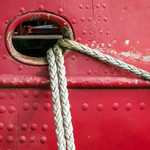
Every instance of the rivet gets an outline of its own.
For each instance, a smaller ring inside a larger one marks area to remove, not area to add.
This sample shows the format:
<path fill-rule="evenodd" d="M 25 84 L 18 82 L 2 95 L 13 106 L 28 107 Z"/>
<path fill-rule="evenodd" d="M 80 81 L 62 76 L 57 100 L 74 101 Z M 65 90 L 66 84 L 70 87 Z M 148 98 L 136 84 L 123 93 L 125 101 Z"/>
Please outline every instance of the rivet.
<path fill-rule="evenodd" d="M 12 143 L 14 141 L 14 137 L 12 136 L 8 136 L 6 140 L 8 143 Z"/>
<path fill-rule="evenodd" d="M 25 10 L 24 6 L 23 8 L 22 6 L 19 10 L 20 13 L 23 13 Z"/>
<path fill-rule="evenodd" d="M 27 90 L 24 90 L 22 95 L 23 95 L 24 98 L 28 98 L 30 94 L 31 93 Z"/>
<path fill-rule="evenodd" d="M 104 74 L 108 74 L 108 70 L 106 68 L 104 71 Z"/>
<path fill-rule="evenodd" d="M 89 23 L 92 19 L 91 17 L 88 17 L 88 18 Z"/>
<path fill-rule="evenodd" d="M 111 44 L 108 44 L 107 47 L 110 48 L 111 48 Z"/>
<path fill-rule="evenodd" d="M 92 73 L 91 69 L 90 71 L 89 69 L 87 72 L 88 75 L 91 75 Z"/>
<path fill-rule="evenodd" d="M 97 106 L 97 110 L 100 111 L 104 110 L 103 109 L 103 105 L 102 104 L 98 104 Z"/>
<path fill-rule="evenodd" d="M 85 18 L 83 17 L 81 17 L 81 21 L 84 22 L 85 20 Z"/>
<path fill-rule="evenodd" d="M 57 10 L 58 14 L 62 14 L 63 13 L 63 9 L 61 8 L 60 8 Z"/>
<path fill-rule="evenodd" d="M 3 59 L 7 59 L 7 55 L 5 53 L 2 57 Z"/>
<path fill-rule="evenodd" d="M 4 99 L 6 96 L 7 95 L 3 92 L 0 92 L 0 99 Z"/>
<path fill-rule="evenodd" d="M 87 103 L 83 103 L 82 105 L 82 109 L 85 111 L 87 111 L 89 109 L 89 105 Z"/>
<path fill-rule="evenodd" d="M 82 33 L 84 35 L 86 35 L 86 30 L 83 30 Z"/>
<path fill-rule="evenodd" d="M 107 30 L 106 35 L 109 35 L 111 33 L 108 31 Z"/>
<path fill-rule="evenodd" d="M 24 123 L 24 124 L 21 125 L 21 129 L 24 130 L 26 130 L 28 126 L 28 125 Z"/>
<path fill-rule="evenodd" d="M 34 110 L 38 110 L 40 106 L 39 103 L 33 103 L 32 107 Z"/>
<path fill-rule="evenodd" d="M 45 110 L 49 110 L 51 108 L 51 104 L 49 103 L 45 103 L 43 107 Z"/>
<path fill-rule="evenodd" d="M 6 107 L 2 105 L 0 105 L 0 113 L 4 113 L 6 111 Z"/>
<path fill-rule="evenodd" d="M 81 42 L 81 38 L 79 36 L 77 39 L 77 42 Z"/>
<path fill-rule="evenodd" d="M 44 6 L 43 5 L 39 5 L 39 10 L 42 11 L 44 10 Z"/>
<path fill-rule="evenodd" d="M 92 35 L 93 33 L 93 31 L 89 31 L 89 34 Z"/>
<path fill-rule="evenodd" d="M 2 36 L 0 36 L 0 41 L 2 38 Z"/>
<path fill-rule="evenodd" d="M 33 124 L 30 126 L 31 130 L 35 131 L 37 128 L 37 124 Z"/>
<path fill-rule="evenodd" d="M 104 9 L 105 7 L 106 9 L 106 4 L 105 3 L 102 5 Z"/>
<path fill-rule="evenodd" d="M 89 61 L 89 57 L 85 57 L 85 60 L 88 61 Z"/>
<path fill-rule="evenodd" d="M 97 75 L 98 73 L 97 69 L 96 71 L 95 69 L 94 74 Z"/>
<path fill-rule="evenodd" d="M 0 129 L 1 131 L 4 127 L 4 124 L 2 123 L 0 123 Z"/>
<path fill-rule="evenodd" d="M 43 144 L 47 142 L 47 138 L 45 137 L 41 137 L 40 142 Z"/>
<path fill-rule="evenodd" d="M 72 19 L 72 24 L 76 24 L 76 20 L 74 19 Z"/>
<path fill-rule="evenodd" d="M 147 105 L 143 102 L 142 101 L 139 105 L 139 108 L 142 110 L 144 110 L 146 106 Z"/>
<path fill-rule="evenodd" d="M 36 137 L 35 136 L 31 136 L 29 140 L 30 143 L 36 142 Z"/>
<path fill-rule="evenodd" d="M 8 111 L 10 114 L 14 113 L 16 110 L 15 106 L 9 106 Z"/>
<path fill-rule="evenodd" d="M 47 131 L 48 127 L 48 125 L 44 124 L 42 127 L 43 132 L 44 131 Z"/>
<path fill-rule="evenodd" d="M 9 22 L 9 20 L 5 20 L 5 24 L 8 24 Z"/>
<path fill-rule="evenodd" d="M 101 47 L 104 48 L 105 44 L 103 43 L 101 43 Z"/>
<path fill-rule="evenodd" d="M 23 68 L 22 64 L 21 66 L 20 64 L 17 68 L 17 70 L 21 71 Z"/>
<path fill-rule="evenodd" d="M 3 136 L 1 134 L 0 136 L 0 141 L 4 140 L 3 139 Z"/>
<path fill-rule="evenodd" d="M 38 98 L 40 95 L 38 91 L 34 91 L 33 93 L 33 97 Z"/>
<path fill-rule="evenodd" d="M 114 69 L 113 69 L 109 72 L 112 74 L 114 74 Z"/>
<path fill-rule="evenodd" d="M 23 103 L 22 108 L 23 110 L 27 111 L 29 108 L 29 104 L 27 103 Z"/>
<path fill-rule="evenodd" d="M 82 9 L 83 9 L 83 5 L 81 4 L 79 4 L 79 8 Z"/>
<path fill-rule="evenodd" d="M 117 103 L 113 103 L 112 108 L 112 109 L 116 111 L 117 110 L 119 109 L 119 104 Z"/>
<path fill-rule="evenodd" d="M 127 103 L 125 107 L 126 110 L 129 111 L 131 110 L 132 106 L 132 104 L 131 103 Z"/>
<path fill-rule="evenodd" d="M 103 32 L 103 30 L 98 31 L 100 32 L 101 35 Z"/>
<path fill-rule="evenodd" d="M 104 21 L 107 22 L 108 18 L 106 17 L 104 17 Z"/>
<path fill-rule="evenodd" d="M 26 137 L 25 136 L 21 136 L 19 139 L 20 143 L 25 143 L 26 141 Z"/>
<path fill-rule="evenodd" d="M 45 97 L 47 98 L 51 97 L 51 92 L 49 91 L 45 91 L 44 94 Z"/>
<path fill-rule="evenodd" d="M 96 8 L 100 8 L 100 4 L 98 4 L 97 3 Z"/>
<path fill-rule="evenodd" d="M 72 60 L 76 60 L 76 56 L 74 55 L 71 56 Z"/>
<path fill-rule="evenodd" d="M 16 94 L 13 92 L 12 91 L 9 95 L 9 97 L 12 101 L 13 100 L 16 98 Z"/>
<path fill-rule="evenodd" d="M 37 70 L 36 74 L 39 75 L 43 72 L 42 71 L 40 68 L 39 70 Z"/>
<path fill-rule="evenodd" d="M 86 5 L 86 9 L 89 9 L 91 7 L 88 5 Z"/>
<path fill-rule="evenodd" d="M 100 17 L 98 17 L 98 21 L 101 21 L 102 18 Z"/>
<path fill-rule="evenodd" d="M 14 125 L 13 124 L 9 124 L 7 127 L 8 131 L 13 131 L 14 129 Z"/>

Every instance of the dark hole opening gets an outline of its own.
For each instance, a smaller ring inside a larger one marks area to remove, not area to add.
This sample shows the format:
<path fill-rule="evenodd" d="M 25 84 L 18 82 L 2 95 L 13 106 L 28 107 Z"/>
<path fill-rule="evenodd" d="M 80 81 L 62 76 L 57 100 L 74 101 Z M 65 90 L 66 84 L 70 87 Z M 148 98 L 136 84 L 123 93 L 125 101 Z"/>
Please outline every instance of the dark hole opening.
<path fill-rule="evenodd" d="M 54 46 L 59 38 L 62 38 L 62 34 L 57 26 L 56 26 L 52 23 L 48 21 L 40 21 L 36 20 L 38 21 L 31 21 L 25 22 L 19 25 L 15 30 L 12 37 L 12 42 L 15 49 L 20 53 L 26 56 L 37 57 L 46 57 L 46 51 L 50 48 Z"/>

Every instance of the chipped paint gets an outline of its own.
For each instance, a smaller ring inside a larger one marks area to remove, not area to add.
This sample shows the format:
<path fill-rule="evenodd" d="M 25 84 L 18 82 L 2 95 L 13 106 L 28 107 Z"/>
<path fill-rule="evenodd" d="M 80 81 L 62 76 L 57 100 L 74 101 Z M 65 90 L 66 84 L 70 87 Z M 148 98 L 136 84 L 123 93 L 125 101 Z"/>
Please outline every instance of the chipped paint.
<path fill-rule="evenodd" d="M 50 14 L 47 14 L 48 20 L 50 19 Z"/>
<path fill-rule="evenodd" d="M 116 77 L 118 78 L 112 77 L 94 77 L 76 76 L 67 76 L 67 87 L 70 88 L 145 88 L 150 88 L 150 86 L 149 81 L 144 80 L 139 78 L 135 78 L 135 79 L 127 77 Z M 34 87 L 43 88 L 49 88 L 50 84 L 50 82 L 49 77 L 36 76 L 30 75 L 0 75 L 0 86 L 3 87 L 28 87 L 32 88 L 30 87 L 36 88 Z M 4 79 L 7 82 L 3 82 Z"/>
<path fill-rule="evenodd" d="M 128 46 L 129 44 L 129 40 L 126 40 L 125 42 Z"/>
<path fill-rule="evenodd" d="M 95 49 L 101 52 L 102 53 L 110 55 L 110 56 L 115 57 L 119 59 L 134 61 L 139 61 L 143 62 L 148 63 L 150 62 L 150 54 L 149 49 L 145 52 L 147 53 L 142 53 L 138 48 L 140 41 L 136 41 L 134 46 L 130 46 L 129 43 L 130 45 L 130 40 L 125 40 L 124 44 L 126 44 L 123 46 L 127 45 L 127 49 L 128 49 L 127 51 L 123 51 L 118 49 L 114 49 L 109 47 L 107 48 L 105 48 L 104 43 L 97 42 L 94 40 L 89 41 L 91 40 L 89 40 L 85 45 L 93 49 Z M 113 39 L 112 44 L 116 44 L 116 42 L 118 41 L 114 40 Z"/>

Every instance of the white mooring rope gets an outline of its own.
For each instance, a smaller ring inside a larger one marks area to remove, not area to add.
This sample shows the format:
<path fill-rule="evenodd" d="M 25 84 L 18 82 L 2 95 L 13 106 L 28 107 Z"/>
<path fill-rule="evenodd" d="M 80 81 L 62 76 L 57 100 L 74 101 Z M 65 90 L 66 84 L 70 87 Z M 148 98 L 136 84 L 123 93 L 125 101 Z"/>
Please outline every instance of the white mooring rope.
<path fill-rule="evenodd" d="M 58 140 L 57 144 L 58 148 L 58 150 L 75 150 L 74 138 L 73 133 L 73 129 L 72 125 L 71 120 L 70 106 L 68 98 L 67 81 L 65 75 L 65 71 L 64 60 L 61 47 L 67 49 L 69 49 L 76 50 L 89 55 L 93 57 L 97 58 L 111 64 L 115 65 L 115 66 L 123 69 L 133 73 L 145 79 L 150 80 L 150 73 L 149 73 L 144 70 L 135 67 L 135 66 L 127 64 L 108 55 L 106 55 L 96 50 L 90 48 L 71 40 L 67 39 L 59 39 L 56 45 L 51 49 L 47 51 L 47 57 L 49 65 L 50 78 L 52 95 L 53 105 L 53 111 L 55 115 L 54 119 L 56 128 L 56 135 Z"/>

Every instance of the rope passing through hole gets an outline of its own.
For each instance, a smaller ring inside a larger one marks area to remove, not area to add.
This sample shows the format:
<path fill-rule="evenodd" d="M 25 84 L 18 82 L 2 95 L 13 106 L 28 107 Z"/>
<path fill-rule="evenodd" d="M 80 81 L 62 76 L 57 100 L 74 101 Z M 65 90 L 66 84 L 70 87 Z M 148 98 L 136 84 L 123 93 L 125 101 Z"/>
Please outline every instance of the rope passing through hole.
<path fill-rule="evenodd" d="M 73 128 L 71 120 L 70 106 L 68 97 L 67 82 L 65 75 L 64 56 L 63 58 L 62 52 L 62 48 L 74 50 L 76 50 L 82 53 L 84 53 L 93 57 L 111 64 L 115 66 L 123 69 L 140 76 L 141 77 L 150 81 L 150 73 L 144 70 L 137 68 L 134 66 L 126 63 L 120 60 L 114 58 L 108 55 L 102 53 L 96 50 L 92 49 L 74 41 L 67 39 L 59 39 L 56 45 L 52 48 L 47 51 L 47 58 L 49 65 L 49 69 L 52 95 L 53 105 L 54 119 L 56 128 L 57 144 L 58 150 L 75 150 L 74 137 L 73 132 Z"/>

